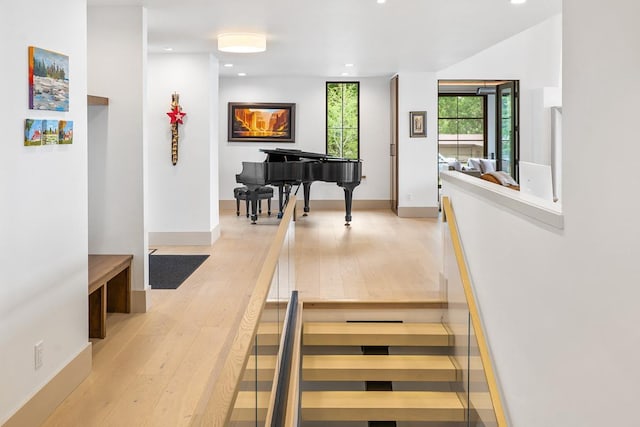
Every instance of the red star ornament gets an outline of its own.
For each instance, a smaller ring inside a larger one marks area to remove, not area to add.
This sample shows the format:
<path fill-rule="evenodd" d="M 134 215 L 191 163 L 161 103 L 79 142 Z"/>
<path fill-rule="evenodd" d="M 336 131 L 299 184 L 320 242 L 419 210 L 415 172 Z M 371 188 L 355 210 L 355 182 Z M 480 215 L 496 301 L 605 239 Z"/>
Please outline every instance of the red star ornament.
<path fill-rule="evenodd" d="M 173 107 L 173 108 L 170 112 L 166 113 L 170 118 L 170 123 L 173 124 L 177 123 L 179 124 L 183 124 L 183 119 L 186 115 L 186 113 L 182 112 L 179 107 Z"/>

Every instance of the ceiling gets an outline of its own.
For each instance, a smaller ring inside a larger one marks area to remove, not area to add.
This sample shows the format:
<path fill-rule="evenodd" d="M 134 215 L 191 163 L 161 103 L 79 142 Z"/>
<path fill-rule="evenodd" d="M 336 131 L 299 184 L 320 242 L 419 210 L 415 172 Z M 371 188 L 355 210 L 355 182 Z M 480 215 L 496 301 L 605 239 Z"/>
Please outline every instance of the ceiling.
<path fill-rule="evenodd" d="M 88 0 L 88 5 L 142 5 L 148 8 L 148 40 L 150 52 L 165 52 L 164 48 L 172 48 L 174 53 L 212 52 L 223 63 L 234 63 L 232 68 L 220 68 L 220 75 L 235 75 L 241 71 L 250 76 L 341 76 L 343 72 L 355 77 L 389 75 L 404 71 L 438 71 L 561 12 L 563 0 L 529 0 L 525 5 L 511 5 L 508 0 L 388 0 L 382 5 L 373 0 L 166 0 Z M 267 35 L 267 52 L 252 54 L 219 53 L 216 48 L 216 35 L 225 32 L 261 32 Z M 354 67 L 344 67 L 349 62 Z"/>

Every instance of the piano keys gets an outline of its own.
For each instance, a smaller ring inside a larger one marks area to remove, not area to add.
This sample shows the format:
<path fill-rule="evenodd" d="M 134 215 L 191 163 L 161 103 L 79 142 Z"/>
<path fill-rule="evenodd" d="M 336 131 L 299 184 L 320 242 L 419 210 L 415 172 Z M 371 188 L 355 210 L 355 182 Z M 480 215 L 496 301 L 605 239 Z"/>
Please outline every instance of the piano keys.
<path fill-rule="evenodd" d="M 247 196 L 251 204 L 251 219 L 254 224 L 257 220 L 257 189 L 266 185 L 278 186 L 279 192 L 279 209 L 278 218 L 282 217 L 282 212 L 288 200 L 292 185 L 303 185 L 305 215 L 310 211 L 309 204 L 310 188 L 312 183 L 316 181 L 333 182 L 344 189 L 345 201 L 345 225 L 349 226 L 352 219 L 351 215 L 353 190 L 360 184 L 362 175 L 362 161 L 331 156 L 324 154 L 288 149 L 260 149 L 268 155 L 264 162 L 242 162 L 243 168 L 241 173 L 236 175 L 236 182 L 243 184 L 249 188 Z"/>

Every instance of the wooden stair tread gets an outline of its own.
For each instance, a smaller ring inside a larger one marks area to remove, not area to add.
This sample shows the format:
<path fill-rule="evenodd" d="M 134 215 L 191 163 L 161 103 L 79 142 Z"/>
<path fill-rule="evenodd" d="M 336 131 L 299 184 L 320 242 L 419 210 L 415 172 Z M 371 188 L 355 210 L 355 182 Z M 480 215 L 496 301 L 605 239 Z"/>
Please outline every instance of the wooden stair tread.
<path fill-rule="evenodd" d="M 274 376 L 277 362 L 277 355 L 250 355 L 246 366 L 243 381 L 272 381 Z"/>
<path fill-rule="evenodd" d="M 457 371 L 454 364 L 449 356 L 419 355 L 308 355 L 303 357 L 302 367 L 304 380 L 311 381 L 457 381 Z"/>
<path fill-rule="evenodd" d="M 258 420 L 264 420 L 266 417 L 267 410 L 270 400 L 271 392 L 265 391 L 258 392 L 252 391 L 243 391 L 238 392 L 231 417 L 231 421 L 255 421 L 257 414 Z"/>
<path fill-rule="evenodd" d="M 279 345 L 282 327 L 282 323 L 272 322 L 262 322 L 258 325 L 257 336 L 257 346 L 275 346 Z"/>
<path fill-rule="evenodd" d="M 465 413 L 464 407 L 457 394 L 452 392 L 400 391 L 311 391 L 302 393 L 302 418 L 306 421 L 458 421 L 464 421 Z"/>
<path fill-rule="evenodd" d="M 408 323 L 328 322 L 306 322 L 303 327 L 303 344 L 317 346 L 358 346 L 362 345 L 377 346 L 448 346 L 452 344 L 452 338 L 444 326 L 439 323 Z"/>

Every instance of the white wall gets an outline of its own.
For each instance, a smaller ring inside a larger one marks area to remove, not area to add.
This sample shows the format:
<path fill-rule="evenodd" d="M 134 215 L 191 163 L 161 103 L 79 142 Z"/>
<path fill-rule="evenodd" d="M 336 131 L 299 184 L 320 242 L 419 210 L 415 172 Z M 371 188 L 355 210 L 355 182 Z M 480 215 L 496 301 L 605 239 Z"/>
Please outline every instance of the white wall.
<path fill-rule="evenodd" d="M 398 156 L 399 160 L 398 193 L 398 207 L 436 208 L 435 216 L 439 205 L 438 194 L 438 181 L 437 104 L 438 94 L 437 81 L 435 73 L 418 72 L 412 73 L 404 72 L 399 74 L 398 117 Z M 427 111 L 427 138 L 410 138 L 410 111 Z"/>
<path fill-rule="evenodd" d="M 562 56 L 562 16 L 557 15 L 527 30 L 497 44 L 437 73 L 438 79 L 497 79 L 520 80 L 520 160 L 548 164 L 549 148 L 548 138 L 542 144 L 537 137 L 536 130 L 546 125 L 541 121 L 550 114 L 548 110 L 544 113 L 540 113 L 536 110 L 543 107 L 535 101 L 535 91 L 547 87 L 561 87 Z"/>
<path fill-rule="evenodd" d="M 132 266 L 132 290 L 141 291 L 147 287 L 148 252 L 145 212 L 146 203 L 145 176 L 147 164 L 145 126 L 146 86 L 146 10 L 141 7 L 103 7 L 88 7 L 88 88 L 90 95 L 109 97 L 109 107 L 92 108 L 89 125 L 89 252 L 98 254 L 121 253 L 134 255 Z M 134 292 L 133 308 L 137 310 L 136 295 L 141 295 Z"/>
<path fill-rule="evenodd" d="M 148 64 L 149 158 L 148 189 L 148 231 L 162 240 L 163 233 L 191 232 L 203 237 L 208 236 L 209 245 L 219 233 L 217 229 L 218 205 L 217 193 L 218 185 L 217 153 L 218 149 L 218 111 L 217 104 L 218 68 L 217 60 L 208 54 L 150 54 Z M 166 112 L 170 111 L 171 95 L 174 91 L 180 95 L 180 103 L 187 115 L 183 125 L 179 125 L 178 163 L 174 166 L 171 161 L 171 126 Z M 204 244 L 206 239 L 188 239 L 181 244 Z"/>
<path fill-rule="evenodd" d="M 640 239 L 638 181 L 634 168 L 616 168 L 615 179 L 608 179 L 594 172 L 593 165 L 601 163 L 608 142 L 615 141 L 617 151 L 632 159 L 640 156 L 640 148 L 633 126 L 611 126 L 620 123 L 634 123 L 638 110 L 635 95 L 640 94 L 640 40 L 637 28 L 640 4 L 630 0 L 613 0 L 607 3 L 577 0 L 564 0 L 563 25 L 563 125 L 564 231 L 553 230 L 525 219 L 450 185 L 444 189 L 452 198 L 492 354 L 512 425 L 520 427 L 537 426 L 587 427 L 635 425 L 637 416 L 637 385 L 640 381 L 640 366 L 637 362 L 640 345 L 638 301 L 640 297 L 640 267 L 637 247 Z M 620 96 L 612 103 L 610 88 L 601 83 L 612 78 L 629 96 Z"/>
<path fill-rule="evenodd" d="M 3 62 L 0 68 L 0 79 L 3 83 L 3 101 L 0 105 L 0 121 L 3 130 L 2 147 L 3 164 L 0 168 L 0 358 L 0 424 L 7 420 L 12 414 L 88 345 L 87 315 L 87 185 L 86 50 L 86 5 L 84 0 L 69 0 L 61 4 L 44 0 L 35 0 L 28 2 L 8 2 L 2 6 L 0 17 Z M 31 45 L 69 55 L 70 101 L 69 112 L 33 111 L 28 109 L 28 73 L 27 48 Z M 25 118 L 40 118 L 74 120 L 74 140 L 72 145 L 23 147 L 24 122 Z M 38 370 L 34 370 L 34 345 L 42 339 L 44 348 L 43 366 Z M 73 22 L 62 29 L 52 31 L 50 22 Z"/>
<path fill-rule="evenodd" d="M 326 111 L 325 86 L 327 79 L 321 78 L 276 78 L 236 78 L 220 78 L 219 126 L 220 154 L 220 199 L 225 200 L 233 200 L 233 188 L 238 186 L 234 177 L 242 171 L 242 161 L 263 162 L 266 155 L 258 150 L 262 148 L 291 148 L 320 153 L 326 153 Z M 390 92 L 388 78 L 360 78 L 360 156 L 363 161 L 363 175 L 367 176 L 353 192 L 354 200 L 390 200 L 390 164 L 389 155 L 390 133 Z M 227 133 L 227 102 L 296 102 L 296 144 L 256 143 L 228 142 Z M 315 182 L 311 188 L 311 200 L 343 200 L 344 191 L 334 183 Z"/>

